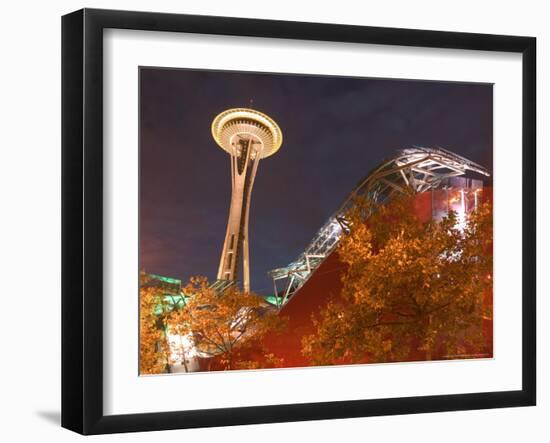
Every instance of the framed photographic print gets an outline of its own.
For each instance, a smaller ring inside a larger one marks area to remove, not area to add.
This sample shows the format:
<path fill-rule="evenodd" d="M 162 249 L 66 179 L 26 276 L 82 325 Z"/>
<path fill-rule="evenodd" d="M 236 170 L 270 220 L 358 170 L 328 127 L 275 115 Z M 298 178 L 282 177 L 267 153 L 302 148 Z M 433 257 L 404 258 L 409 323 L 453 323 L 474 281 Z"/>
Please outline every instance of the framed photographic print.
<path fill-rule="evenodd" d="M 62 17 L 62 157 L 63 163 L 62 426 L 84 434 L 93 434 L 535 405 L 536 395 L 535 38 L 168 14 L 84 9 Z"/>

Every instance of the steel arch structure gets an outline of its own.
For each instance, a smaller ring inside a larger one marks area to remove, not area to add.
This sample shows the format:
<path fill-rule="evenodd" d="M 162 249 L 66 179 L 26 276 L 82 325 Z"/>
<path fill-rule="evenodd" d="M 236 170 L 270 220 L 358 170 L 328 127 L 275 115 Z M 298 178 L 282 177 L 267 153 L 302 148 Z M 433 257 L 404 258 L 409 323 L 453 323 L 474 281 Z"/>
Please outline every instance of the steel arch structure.
<path fill-rule="evenodd" d="M 345 216 L 358 196 L 366 196 L 374 207 L 389 200 L 394 194 L 407 192 L 420 193 L 445 187 L 453 177 L 464 176 L 468 171 L 487 177 L 491 175 L 487 169 L 461 156 L 441 148 L 414 147 L 399 150 L 395 157 L 382 163 L 364 178 L 354 189 L 339 208 L 327 221 L 316 234 L 304 250 L 294 261 L 283 267 L 271 270 L 269 274 L 273 281 L 276 305 L 281 309 L 305 283 L 326 258 L 333 252 L 347 227 Z"/>

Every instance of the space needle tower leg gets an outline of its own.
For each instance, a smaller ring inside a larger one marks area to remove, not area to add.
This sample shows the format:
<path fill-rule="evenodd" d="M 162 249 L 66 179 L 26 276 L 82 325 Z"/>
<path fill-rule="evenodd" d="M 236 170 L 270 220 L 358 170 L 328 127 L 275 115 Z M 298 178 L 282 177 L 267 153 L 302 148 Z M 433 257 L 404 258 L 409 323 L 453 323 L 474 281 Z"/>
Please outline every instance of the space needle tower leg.
<path fill-rule="evenodd" d="M 221 280 L 228 280 L 233 281 L 237 279 L 241 257 L 243 266 L 243 288 L 245 292 L 250 292 L 249 250 L 248 241 L 248 225 L 252 188 L 260 157 L 259 143 L 247 138 L 241 138 L 231 158 L 232 182 L 232 194 L 225 239 L 219 265 L 217 278 Z"/>
<path fill-rule="evenodd" d="M 255 159 L 252 160 L 251 171 L 249 179 L 249 184 L 244 209 L 244 219 L 242 237 L 243 265 L 243 290 L 246 292 L 250 292 L 250 269 L 249 265 L 250 261 L 249 254 L 249 244 L 248 227 L 250 208 L 251 193 L 259 163 L 260 157 L 260 153 L 257 153 Z"/>

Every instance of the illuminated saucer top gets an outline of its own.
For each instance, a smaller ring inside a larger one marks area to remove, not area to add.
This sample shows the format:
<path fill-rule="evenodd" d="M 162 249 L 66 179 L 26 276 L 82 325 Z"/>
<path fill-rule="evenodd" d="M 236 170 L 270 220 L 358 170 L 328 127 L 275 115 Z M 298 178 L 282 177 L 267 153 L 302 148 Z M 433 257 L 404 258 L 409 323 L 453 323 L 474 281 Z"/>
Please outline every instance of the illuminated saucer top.
<path fill-rule="evenodd" d="M 257 145 L 255 150 L 260 153 L 262 159 L 272 155 L 278 151 L 282 144 L 283 136 L 280 128 L 275 121 L 268 116 L 258 111 L 248 108 L 233 108 L 225 111 L 216 116 L 211 127 L 213 138 L 219 146 L 233 156 L 239 140 L 248 139 L 252 141 L 253 145 Z"/>

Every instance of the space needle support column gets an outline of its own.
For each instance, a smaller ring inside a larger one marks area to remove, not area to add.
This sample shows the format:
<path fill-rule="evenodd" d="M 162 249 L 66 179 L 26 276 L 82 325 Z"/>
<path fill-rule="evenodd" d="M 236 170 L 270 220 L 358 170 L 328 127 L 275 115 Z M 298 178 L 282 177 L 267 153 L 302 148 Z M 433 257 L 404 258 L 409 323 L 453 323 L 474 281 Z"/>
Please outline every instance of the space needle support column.
<path fill-rule="evenodd" d="M 231 156 L 231 183 L 232 189 L 228 220 L 224 242 L 217 275 L 217 280 L 238 281 L 239 263 L 242 258 L 243 272 L 242 283 L 244 292 L 250 292 L 250 272 L 249 233 L 248 226 L 250 213 L 251 195 L 260 159 L 265 158 L 277 152 L 282 143 L 282 132 L 276 123 L 268 116 L 252 109 L 239 108 L 227 110 L 221 113 L 215 118 L 212 124 L 212 135 L 217 144 Z"/>
<path fill-rule="evenodd" d="M 257 152 L 253 162 L 252 169 L 249 180 L 246 198 L 246 203 L 244 209 L 245 212 L 244 217 L 244 223 L 242 235 L 243 261 L 243 290 L 246 292 L 250 292 L 250 270 L 249 265 L 250 261 L 249 256 L 249 240 L 248 231 L 250 208 L 251 192 L 254 182 L 260 159 L 260 152 Z"/>
<path fill-rule="evenodd" d="M 231 158 L 232 172 L 232 192 L 226 232 L 225 239 L 219 266 L 217 278 L 221 280 L 228 280 L 235 281 L 237 277 L 240 256 L 244 251 L 243 237 L 245 224 L 243 223 L 245 214 L 247 210 L 245 203 L 251 190 L 249 183 L 249 167 L 252 142 L 246 139 L 241 139 L 233 151 L 234 153 Z M 243 285 L 249 286 L 249 281 L 243 280 Z"/>

